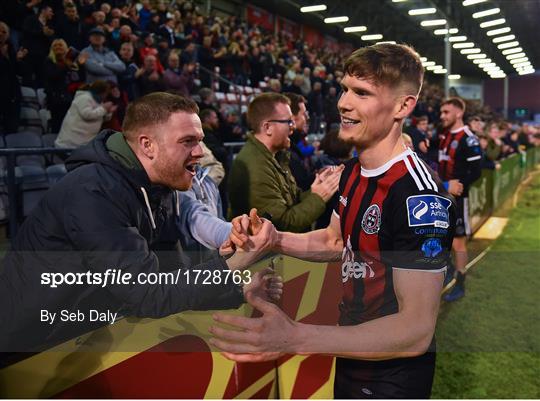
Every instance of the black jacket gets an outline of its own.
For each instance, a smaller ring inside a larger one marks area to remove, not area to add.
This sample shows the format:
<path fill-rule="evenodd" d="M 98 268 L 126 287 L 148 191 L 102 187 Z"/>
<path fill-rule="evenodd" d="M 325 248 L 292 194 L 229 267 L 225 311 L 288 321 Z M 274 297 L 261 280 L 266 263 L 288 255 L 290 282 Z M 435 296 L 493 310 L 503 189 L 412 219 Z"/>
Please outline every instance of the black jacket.
<path fill-rule="evenodd" d="M 89 309 L 115 312 L 119 311 L 121 315 L 158 318 L 182 311 L 236 308 L 243 302 L 242 288 L 232 283 L 203 285 L 201 280 L 187 284 L 182 268 L 178 275 L 180 279 L 176 284 L 132 284 L 137 278 L 138 273 L 155 273 L 170 270 L 175 276 L 182 262 L 174 222 L 176 203 L 173 190 L 151 185 L 145 172 L 121 134 L 105 130 L 91 142 L 74 153 L 67 161 L 68 174 L 50 189 L 22 226 L 0 268 L 0 352 L 42 349 L 53 343 L 68 339 L 104 324 L 57 322 L 52 324 L 40 322 L 40 310 L 59 313 L 63 309 L 88 313 Z M 120 269 L 133 275 L 128 285 L 63 285 L 53 288 L 43 283 L 45 273 L 103 273 L 108 269 Z M 221 257 L 192 268 L 211 270 L 228 270 L 226 263 Z M 157 257 L 157 249 L 163 257 Z"/>

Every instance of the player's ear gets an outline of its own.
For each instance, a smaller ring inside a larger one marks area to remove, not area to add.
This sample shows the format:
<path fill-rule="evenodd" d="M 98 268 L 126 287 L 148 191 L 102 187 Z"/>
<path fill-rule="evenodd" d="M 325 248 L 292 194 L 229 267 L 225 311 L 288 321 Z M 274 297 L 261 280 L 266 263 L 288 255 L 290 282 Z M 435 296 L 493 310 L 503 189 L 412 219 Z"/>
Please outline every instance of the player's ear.
<path fill-rule="evenodd" d="M 403 95 L 398 100 L 398 104 L 399 108 L 395 116 L 396 119 L 404 119 L 411 114 L 415 107 L 417 102 L 417 97 L 412 95 Z"/>

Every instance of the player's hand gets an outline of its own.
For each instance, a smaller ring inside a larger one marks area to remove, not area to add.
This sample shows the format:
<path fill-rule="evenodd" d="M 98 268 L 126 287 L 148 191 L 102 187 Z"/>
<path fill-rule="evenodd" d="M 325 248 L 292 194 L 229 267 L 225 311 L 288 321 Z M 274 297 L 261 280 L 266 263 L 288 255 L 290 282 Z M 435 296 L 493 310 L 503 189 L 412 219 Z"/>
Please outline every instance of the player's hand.
<path fill-rule="evenodd" d="M 314 182 L 311 186 L 311 192 L 318 195 L 326 202 L 332 197 L 337 190 L 339 185 L 339 181 L 344 167 L 345 166 L 341 165 L 337 167 L 325 169 L 324 171 L 319 174 L 317 174 Z"/>
<path fill-rule="evenodd" d="M 451 195 L 456 196 L 460 196 L 463 192 L 463 185 L 460 181 L 456 179 L 453 179 L 449 181 L 448 191 Z"/>
<path fill-rule="evenodd" d="M 225 261 L 231 270 L 240 269 L 244 269 L 261 258 L 266 253 L 272 249 L 277 241 L 277 231 L 271 222 L 266 219 L 261 219 L 262 223 L 261 227 L 256 235 L 247 235 L 247 241 L 243 242 L 243 246 L 238 246 L 235 242 L 236 248 L 235 254 Z M 232 234 L 230 237 L 232 243 L 234 237 Z"/>
<path fill-rule="evenodd" d="M 293 344 L 298 324 L 291 319 L 277 306 L 260 298 L 248 293 L 245 298 L 251 306 L 264 314 L 258 318 L 249 318 L 241 316 L 219 313 L 214 314 L 213 318 L 217 322 L 233 326 L 233 330 L 220 327 L 216 325 L 210 327 L 210 332 L 214 337 L 209 340 L 210 344 L 230 354 L 266 353 L 277 358 L 282 353 L 294 353 Z"/>
<path fill-rule="evenodd" d="M 270 267 L 267 267 L 261 271 L 253 274 L 250 282 L 244 285 L 243 289 L 245 297 L 249 292 L 254 296 L 259 297 L 269 302 L 276 302 L 280 300 L 283 292 L 283 281 L 282 277 L 276 274 L 275 270 Z"/>
<path fill-rule="evenodd" d="M 245 214 L 240 216 L 235 217 L 232 221 L 232 228 L 231 232 L 230 239 L 234 246 L 242 248 L 247 243 L 249 235 L 257 235 L 260 231 L 262 227 L 263 223 L 262 219 L 257 215 L 257 209 L 253 208 L 250 211 L 249 217 Z"/>
<path fill-rule="evenodd" d="M 227 359 L 237 362 L 252 362 L 250 363 L 269 361 L 275 360 L 285 355 L 285 353 L 279 352 L 269 352 L 247 353 L 238 353 L 222 352 L 221 354 Z"/>

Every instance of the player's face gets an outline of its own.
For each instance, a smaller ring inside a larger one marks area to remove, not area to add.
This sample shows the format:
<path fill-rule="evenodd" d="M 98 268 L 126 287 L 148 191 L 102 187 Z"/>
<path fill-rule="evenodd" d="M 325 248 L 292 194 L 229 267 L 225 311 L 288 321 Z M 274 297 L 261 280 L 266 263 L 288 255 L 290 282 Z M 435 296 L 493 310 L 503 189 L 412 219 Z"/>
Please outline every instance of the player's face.
<path fill-rule="evenodd" d="M 343 90 L 337 105 L 341 116 L 341 121 L 339 137 L 346 142 L 352 143 L 358 148 L 368 148 L 385 138 L 391 130 L 394 123 L 398 96 L 392 89 L 384 85 L 376 85 L 370 81 L 346 74 L 340 83 Z"/>
<path fill-rule="evenodd" d="M 195 166 L 203 155 L 203 153 L 200 142 L 204 136 L 200 119 L 197 114 L 182 112 L 178 112 L 171 115 L 167 122 L 159 127 L 160 132 L 157 133 L 156 145 L 157 149 L 154 168 L 157 179 L 155 183 L 163 185 L 173 189 L 184 191 L 191 187 L 193 177 L 196 175 Z"/>
<path fill-rule="evenodd" d="M 441 122 L 444 128 L 451 128 L 455 124 L 459 117 L 460 110 L 452 104 L 447 104 L 442 106 L 440 112 L 440 116 Z"/>

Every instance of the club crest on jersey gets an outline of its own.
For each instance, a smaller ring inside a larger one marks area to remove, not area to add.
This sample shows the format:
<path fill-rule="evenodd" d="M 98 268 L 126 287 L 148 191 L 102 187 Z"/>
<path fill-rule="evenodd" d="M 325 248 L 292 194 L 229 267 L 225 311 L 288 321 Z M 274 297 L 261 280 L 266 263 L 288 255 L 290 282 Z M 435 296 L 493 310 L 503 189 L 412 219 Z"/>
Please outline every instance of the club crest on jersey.
<path fill-rule="evenodd" d="M 442 196 L 428 194 L 430 195 L 417 195 L 408 197 L 406 203 L 407 207 L 408 221 L 410 227 L 423 226 L 432 226 L 445 229 L 449 227 L 450 223 L 449 208 L 451 204 L 450 200 Z"/>
<path fill-rule="evenodd" d="M 363 230 L 367 234 L 374 234 L 378 232 L 380 228 L 381 224 L 381 212 L 379 206 L 376 204 L 372 204 L 374 205 L 369 206 L 363 216 L 361 225 Z"/>
<path fill-rule="evenodd" d="M 345 207 L 347 207 L 347 203 L 348 203 L 347 197 L 344 197 L 340 195 L 339 200 L 340 203 Z"/>

